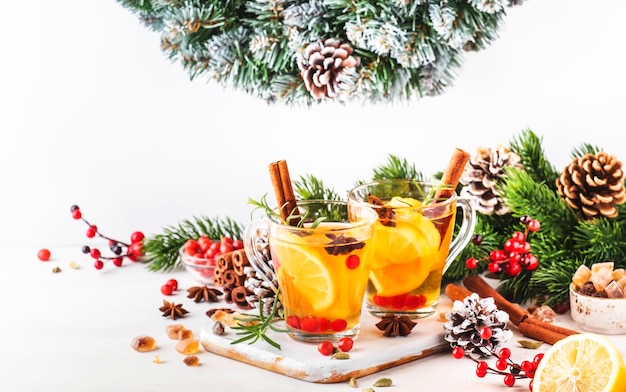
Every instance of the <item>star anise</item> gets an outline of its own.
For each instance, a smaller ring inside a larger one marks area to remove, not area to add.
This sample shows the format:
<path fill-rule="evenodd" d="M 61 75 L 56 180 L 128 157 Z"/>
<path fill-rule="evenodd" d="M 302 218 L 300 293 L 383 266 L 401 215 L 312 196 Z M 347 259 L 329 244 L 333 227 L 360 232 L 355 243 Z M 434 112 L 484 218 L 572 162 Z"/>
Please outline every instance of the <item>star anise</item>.
<path fill-rule="evenodd" d="M 163 312 L 162 317 L 169 317 L 174 320 L 178 318 L 184 318 L 186 313 L 190 313 L 182 307 L 182 304 L 171 303 L 163 299 L 163 305 L 158 309 Z"/>
<path fill-rule="evenodd" d="M 343 234 L 337 235 L 330 233 L 325 235 L 332 240 L 329 244 L 331 246 L 326 246 L 324 248 L 329 255 L 344 255 L 349 253 L 353 250 L 357 250 L 363 248 L 366 244 L 363 242 L 359 242 L 353 237 L 347 237 Z"/>
<path fill-rule="evenodd" d="M 408 316 L 397 316 L 393 314 L 388 313 L 382 317 L 382 320 L 377 323 L 376 326 L 379 330 L 383 331 L 383 336 L 387 337 L 404 336 L 409 335 L 417 323 L 412 321 Z"/>
<path fill-rule="evenodd" d="M 390 227 L 395 227 L 396 225 L 394 221 L 395 217 L 395 213 L 392 207 L 386 207 L 384 202 L 376 196 L 368 193 L 368 202 L 373 205 L 380 207 L 375 209 L 379 217 L 379 221 L 382 225 Z"/>
<path fill-rule="evenodd" d="M 188 293 L 187 298 L 193 298 L 194 302 L 198 303 L 203 301 L 206 302 L 219 302 L 219 296 L 223 295 L 223 292 L 217 289 L 211 288 L 207 286 L 195 286 L 188 289 L 187 290 Z"/>

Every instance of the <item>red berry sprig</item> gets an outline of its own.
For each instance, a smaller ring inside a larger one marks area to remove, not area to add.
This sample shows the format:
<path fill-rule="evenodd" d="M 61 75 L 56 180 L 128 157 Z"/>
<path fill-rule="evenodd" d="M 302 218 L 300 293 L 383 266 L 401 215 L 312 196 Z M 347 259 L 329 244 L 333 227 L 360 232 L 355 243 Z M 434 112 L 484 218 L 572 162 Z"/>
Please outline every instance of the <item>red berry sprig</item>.
<path fill-rule="evenodd" d="M 486 347 L 490 352 L 497 359 L 495 363 L 495 367 L 490 366 L 488 362 L 484 360 L 474 358 L 466 354 L 462 347 L 457 346 L 452 351 L 452 355 L 456 360 L 465 357 L 469 358 L 476 363 L 476 374 L 479 378 L 483 378 L 488 374 L 494 374 L 504 376 L 503 381 L 504 385 L 508 387 L 513 387 L 518 379 L 530 379 L 529 390 L 532 392 L 532 382 L 536 370 L 544 354 L 542 353 L 536 354 L 531 362 L 526 360 L 518 364 L 511 359 L 511 352 L 509 348 L 504 347 L 496 352 Z M 492 331 L 488 328 L 481 329 L 481 338 L 484 334 L 490 336 Z"/>
<path fill-rule="evenodd" d="M 99 248 L 92 248 L 88 246 L 83 246 L 81 251 L 85 254 L 89 254 L 94 260 L 94 267 L 97 269 L 102 269 L 104 265 L 104 261 L 111 261 L 116 266 L 122 266 L 124 258 L 134 261 L 138 261 L 144 254 L 143 247 L 143 240 L 145 237 L 143 233 L 138 231 L 132 233 L 130 239 L 130 243 L 119 241 L 104 235 L 99 231 L 97 226 L 90 223 L 82 217 L 82 213 L 80 209 L 77 205 L 72 205 L 70 209 L 73 219 L 82 221 L 89 226 L 85 234 L 89 238 L 99 237 L 108 240 L 108 244 L 110 251 L 115 255 L 111 256 L 104 256 Z"/>
<path fill-rule="evenodd" d="M 520 221 L 524 227 L 524 232 L 516 231 L 503 245 L 503 249 L 497 249 L 490 252 L 481 260 L 471 257 L 466 260 L 466 266 L 470 269 L 476 269 L 480 262 L 487 262 L 487 270 L 492 273 L 498 274 L 503 272 L 510 277 L 514 277 L 520 274 L 523 270 L 530 271 L 536 270 L 539 264 L 538 258 L 530 252 L 531 248 L 529 237 L 531 233 L 537 232 L 540 228 L 540 222 L 527 215 L 520 218 Z M 474 244 L 479 245 L 482 243 L 482 236 L 476 234 L 472 240 Z"/>

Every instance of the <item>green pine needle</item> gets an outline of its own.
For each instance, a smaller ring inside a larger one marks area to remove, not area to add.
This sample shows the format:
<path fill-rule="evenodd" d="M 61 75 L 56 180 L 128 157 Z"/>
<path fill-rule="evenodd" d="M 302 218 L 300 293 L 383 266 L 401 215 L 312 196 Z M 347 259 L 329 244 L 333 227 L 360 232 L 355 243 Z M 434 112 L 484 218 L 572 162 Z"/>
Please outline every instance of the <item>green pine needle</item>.
<path fill-rule="evenodd" d="M 144 238 L 145 263 L 150 271 L 169 271 L 175 268 L 181 267 L 182 263 L 179 258 L 179 251 L 187 240 L 197 238 L 204 235 L 214 240 L 218 240 L 226 236 L 235 239 L 242 239 L 243 226 L 228 217 L 224 218 L 217 217 L 211 218 L 201 216 L 181 221 L 178 225 L 165 227 L 162 234 L 158 234 Z"/>

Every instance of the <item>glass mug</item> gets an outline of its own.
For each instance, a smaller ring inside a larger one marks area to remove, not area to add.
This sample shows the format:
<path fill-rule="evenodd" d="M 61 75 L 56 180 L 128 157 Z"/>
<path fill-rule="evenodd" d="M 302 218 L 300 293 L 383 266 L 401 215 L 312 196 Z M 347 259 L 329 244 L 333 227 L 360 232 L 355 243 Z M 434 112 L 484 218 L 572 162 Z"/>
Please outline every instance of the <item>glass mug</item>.
<path fill-rule="evenodd" d="M 297 227 L 285 224 L 277 215 L 265 220 L 251 222 L 244 232 L 244 247 L 250 263 L 260 277 L 270 284 L 278 282 L 279 297 L 283 307 L 286 327 L 288 335 L 300 341 L 319 342 L 324 340 L 335 341 L 343 337 L 356 337 L 360 329 L 360 320 L 369 273 L 369 260 L 373 254 L 372 237 L 378 214 L 366 205 L 348 205 L 346 201 L 314 200 L 297 201 L 298 213 L 304 223 Z M 271 259 L 271 266 L 256 245 L 264 232 L 267 236 Z"/>
<path fill-rule="evenodd" d="M 410 180 L 381 180 L 357 186 L 348 192 L 348 202 L 350 206 L 368 206 L 376 210 L 379 216 L 373 240 L 374 256 L 372 260 L 370 277 L 366 290 L 366 307 L 373 315 L 382 316 L 388 313 L 408 316 L 412 318 L 426 317 L 434 313 L 439 300 L 443 275 L 449 266 L 471 239 L 476 222 L 476 213 L 472 203 L 465 199 L 458 199 L 455 193 L 446 199 L 425 201 L 435 193 L 437 184 Z M 462 212 L 460 229 L 452 242 L 458 207 Z"/>

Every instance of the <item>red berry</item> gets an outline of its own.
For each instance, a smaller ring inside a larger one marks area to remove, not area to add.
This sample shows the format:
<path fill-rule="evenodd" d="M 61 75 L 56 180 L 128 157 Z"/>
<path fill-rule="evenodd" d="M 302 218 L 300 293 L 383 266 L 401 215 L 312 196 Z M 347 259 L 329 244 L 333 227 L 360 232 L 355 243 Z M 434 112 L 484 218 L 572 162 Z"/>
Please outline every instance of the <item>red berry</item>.
<path fill-rule="evenodd" d="M 490 252 L 490 256 L 489 257 L 491 261 L 495 262 L 505 260 L 507 257 L 506 253 L 504 250 L 498 249 Z"/>
<path fill-rule="evenodd" d="M 501 359 L 509 359 L 511 356 L 511 352 L 509 348 L 505 347 L 501 349 L 498 354 Z"/>
<path fill-rule="evenodd" d="M 526 237 L 524 233 L 519 231 L 517 231 L 512 235 L 511 239 L 515 241 L 516 242 L 523 243 L 526 239 Z"/>
<path fill-rule="evenodd" d="M 101 252 L 96 248 L 92 248 L 90 251 L 90 256 L 95 259 L 99 259 L 101 256 Z"/>
<path fill-rule="evenodd" d="M 346 260 L 346 265 L 348 269 L 355 269 L 359 266 L 360 262 L 360 259 L 358 255 L 353 255 L 355 254 L 348 256 Z"/>
<path fill-rule="evenodd" d="M 376 305 L 384 308 L 389 307 L 390 303 L 390 297 L 382 296 L 378 295 L 374 295 L 373 298 L 373 300 Z"/>
<path fill-rule="evenodd" d="M 321 317 L 319 319 L 319 331 L 323 332 L 327 331 L 331 329 L 331 324 L 330 322 L 327 318 Z"/>
<path fill-rule="evenodd" d="M 135 242 L 130 245 L 129 252 L 135 256 L 139 257 L 144 255 L 143 246 L 143 242 Z"/>
<path fill-rule="evenodd" d="M 288 326 L 294 329 L 301 329 L 299 317 L 292 315 L 287 317 L 286 322 Z"/>
<path fill-rule="evenodd" d="M 479 361 L 477 364 L 477 370 L 483 371 L 486 373 L 487 369 L 488 371 L 489 366 L 487 362 L 483 360 L 484 361 Z"/>
<path fill-rule="evenodd" d="M 327 356 L 332 354 L 334 351 L 334 347 L 332 343 L 328 341 L 323 341 L 318 344 L 317 348 L 319 352 L 323 355 Z"/>
<path fill-rule="evenodd" d="M 94 267 L 99 270 L 103 268 L 104 264 L 101 259 L 96 259 L 94 263 Z"/>
<path fill-rule="evenodd" d="M 37 257 L 41 261 L 49 261 L 50 259 L 51 254 L 49 250 L 44 248 L 40 250 L 39 249 Z"/>
<path fill-rule="evenodd" d="M 81 218 L 82 216 L 81 212 L 78 208 L 73 211 L 72 212 L 72 217 L 77 220 Z"/>
<path fill-rule="evenodd" d="M 224 242 L 220 244 L 219 252 L 224 253 L 232 252 L 234 249 L 231 242 Z"/>
<path fill-rule="evenodd" d="M 89 227 L 86 232 L 86 236 L 89 238 L 94 238 L 97 232 L 97 226 L 93 225 Z"/>
<path fill-rule="evenodd" d="M 480 331 L 480 335 L 481 339 L 487 340 L 491 338 L 492 334 L 492 332 L 491 328 L 487 327 L 483 327 Z"/>
<path fill-rule="evenodd" d="M 493 273 L 499 273 L 500 271 L 500 265 L 496 262 L 489 262 L 487 268 L 488 270 Z"/>
<path fill-rule="evenodd" d="M 350 351 L 353 347 L 354 342 L 352 338 L 348 337 L 342 337 L 344 338 L 340 338 L 337 344 L 339 349 L 344 352 L 346 352 Z"/>
<path fill-rule="evenodd" d="M 535 255 L 531 254 L 527 254 L 526 256 L 525 254 L 524 261 L 526 270 L 531 271 L 533 271 L 537 269 L 539 263 L 538 259 Z"/>
<path fill-rule="evenodd" d="M 405 297 L 404 307 L 408 309 L 416 309 L 422 307 L 426 302 L 426 297 L 423 295 L 413 295 Z"/>
<path fill-rule="evenodd" d="M 172 286 L 172 290 L 176 291 L 177 289 L 178 291 L 178 283 L 176 279 L 169 279 L 166 283 L 166 285 L 168 285 Z"/>
<path fill-rule="evenodd" d="M 497 360 L 495 365 L 497 369 L 503 371 L 508 368 L 508 364 L 506 360 L 501 358 Z"/>
<path fill-rule="evenodd" d="M 347 327 L 347 321 L 343 319 L 334 319 L 330 324 L 330 329 L 333 331 L 337 332 L 344 331 Z"/>
<path fill-rule="evenodd" d="M 200 236 L 197 240 L 197 244 L 199 247 L 202 253 L 205 253 L 210 249 L 213 242 L 208 236 Z"/>
<path fill-rule="evenodd" d="M 525 360 L 520 365 L 521 370 L 526 373 L 532 372 L 534 370 L 532 362 Z"/>
<path fill-rule="evenodd" d="M 534 369 L 537 369 L 537 367 L 542 359 L 544 355 L 543 353 L 540 353 L 536 355 L 535 356 L 533 359 L 533 365 Z"/>
<path fill-rule="evenodd" d="M 477 368 L 476 371 L 476 375 L 480 378 L 482 378 L 486 376 L 487 372 L 486 368 L 485 370 Z"/>
<path fill-rule="evenodd" d="M 532 220 L 528 221 L 528 225 L 527 226 L 529 231 L 533 232 L 537 232 L 540 228 L 540 226 L 541 226 L 539 221 L 535 219 L 530 219 Z"/>
<path fill-rule="evenodd" d="M 143 233 L 139 231 L 137 231 L 132 233 L 130 239 L 131 239 L 131 243 L 139 242 L 143 240 L 145 237 Z"/>
<path fill-rule="evenodd" d="M 533 390 L 533 379 L 531 379 L 529 383 L 529 391 L 532 392 Z"/>
<path fill-rule="evenodd" d="M 172 295 L 173 291 L 173 287 L 172 286 L 168 284 L 165 284 L 161 286 L 161 293 L 164 295 L 168 295 L 166 296 Z"/>
<path fill-rule="evenodd" d="M 243 249 L 243 241 L 241 240 L 234 240 L 232 243 L 232 245 L 235 250 L 242 249 Z"/>
<path fill-rule="evenodd" d="M 460 359 L 464 357 L 465 353 L 463 348 L 456 346 L 452 351 L 452 356 L 457 359 Z"/>
<path fill-rule="evenodd" d="M 113 259 L 113 264 L 118 267 L 122 266 L 123 262 L 123 258 L 121 257 L 117 257 Z"/>
<path fill-rule="evenodd" d="M 470 269 L 476 269 L 478 265 L 478 260 L 475 258 L 471 257 L 466 260 L 466 267 Z"/>
<path fill-rule="evenodd" d="M 509 262 L 505 268 L 505 272 L 510 276 L 513 277 L 518 276 L 521 271 L 521 267 L 520 263 L 514 262 Z"/>
<path fill-rule="evenodd" d="M 504 384 L 509 387 L 511 387 L 515 385 L 515 377 L 511 374 L 506 374 L 504 378 Z"/>
<path fill-rule="evenodd" d="M 315 332 L 318 330 L 319 326 L 319 321 L 316 317 L 310 316 L 306 316 L 300 320 L 300 325 L 302 330 L 308 332 Z"/>

